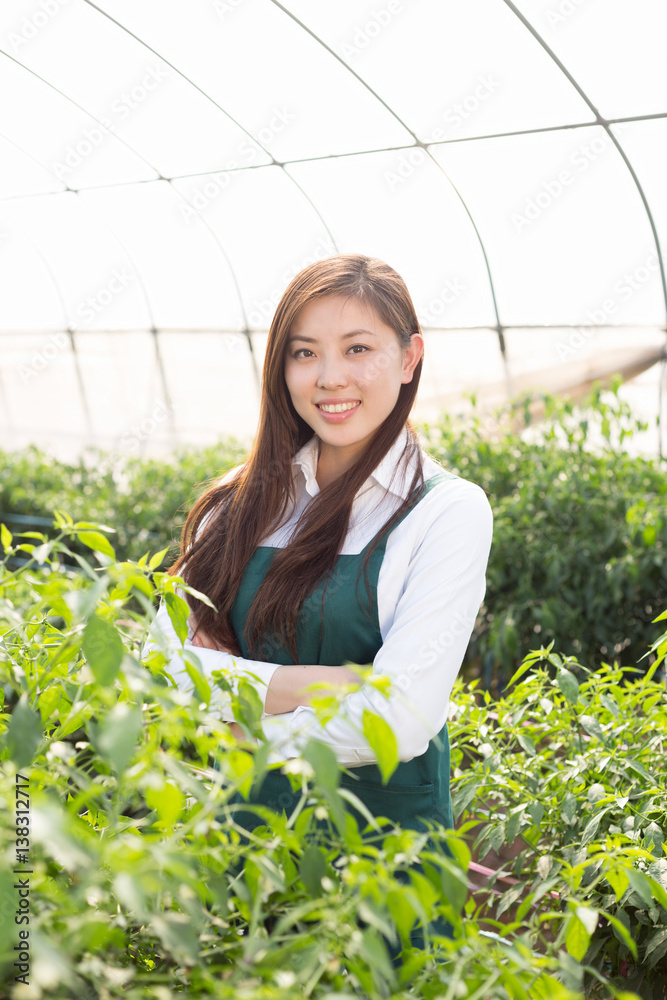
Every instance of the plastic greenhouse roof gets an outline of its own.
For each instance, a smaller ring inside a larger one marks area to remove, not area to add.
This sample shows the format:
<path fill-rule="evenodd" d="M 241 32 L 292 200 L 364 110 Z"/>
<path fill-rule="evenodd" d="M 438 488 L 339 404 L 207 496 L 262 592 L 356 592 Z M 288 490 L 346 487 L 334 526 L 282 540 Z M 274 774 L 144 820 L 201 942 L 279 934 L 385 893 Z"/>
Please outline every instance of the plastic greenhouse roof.
<path fill-rule="evenodd" d="M 256 425 L 262 355 L 272 313 L 289 279 L 311 260 L 341 251 L 357 251 L 386 259 L 408 283 L 426 337 L 425 364 L 416 416 L 429 418 L 473 388 L 491 401 L 531 384 L 575 394 L 595 376 L 618 370 L 630 377 L 646 372 L 656 408 L 664 370 L 667 294 L 663 249 L 667 242 L 667 59 L 667 5 L 658 0 L 531 0 L 394 0 L 321 2 L 261 0 L 4 0 L 0 13 L 0 281 L 0 432 L 4 448 L 36 441 L 64 454 L 92 442 L 132 452 L 215 440 L 225 432 L 250 437 Z"/>

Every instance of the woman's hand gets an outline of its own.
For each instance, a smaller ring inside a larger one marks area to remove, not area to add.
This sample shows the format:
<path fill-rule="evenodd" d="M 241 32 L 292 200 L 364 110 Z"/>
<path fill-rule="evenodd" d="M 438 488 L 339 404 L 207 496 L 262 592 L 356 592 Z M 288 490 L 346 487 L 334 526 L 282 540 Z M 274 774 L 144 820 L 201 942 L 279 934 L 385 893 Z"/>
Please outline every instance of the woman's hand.
<path fill-rule="evenodd" d="M 313 699 L 325 697 L 348 684 L 359 686 L 363 683 L 363 678 L 352 669 L 342 666 L 314 665 L 281 665 L 274 672 L 269 682 L 265 702 L 265 709 L 268 714 L 281 714 L 293 711 L 299 706 L 311 706 Z M 331 687 L 329 692 L 324 689 L 309 691 L 305 690 L 309 685 L 326 683 Z"/>
<path fill-rule="evenodd" d="M 234 737 L 239 741 L 259 743 L 257 739 L 246 735 L 238 722 L 229 722 L 227 723 Z"/>

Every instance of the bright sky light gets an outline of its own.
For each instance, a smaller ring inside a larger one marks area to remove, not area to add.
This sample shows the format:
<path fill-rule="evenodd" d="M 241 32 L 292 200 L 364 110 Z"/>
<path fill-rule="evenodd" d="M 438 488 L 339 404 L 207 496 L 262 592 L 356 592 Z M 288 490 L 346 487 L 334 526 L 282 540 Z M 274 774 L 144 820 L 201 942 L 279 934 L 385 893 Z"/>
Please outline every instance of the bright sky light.
<path fill-rule="evenodd" d="M 655 0 L 537 0 L 516 4 L 500 0 L 338 0 L 334 3 L 260 0 L 4 0 L 0 14 L 0 433 L 9 448 L 34 440 L 70 451 L 88 440 L 125 449 L 129 430 L 163 404 L 168 415 L 137 447 L 145 449 L 254 431 L 264 337 L 279 297 L 292 276 L 313 258 L 352 250 L 382 257 L 404 276 L 428 334 L 422 398 L 424 414 L 469 387 L 498 383 L 521 373 L 596 360 L 612 349 L 659 349 L 664 342 L 667 298 L 658 252 L 667 244 L 667 59 L 667 6 Z M 569 332 L 539 330 L 592 324 L 623 327 L 606 340 L 594 332 L 568 354 Z M 498 324 L 505 331 L 506 357 L 499 350 Z"/>

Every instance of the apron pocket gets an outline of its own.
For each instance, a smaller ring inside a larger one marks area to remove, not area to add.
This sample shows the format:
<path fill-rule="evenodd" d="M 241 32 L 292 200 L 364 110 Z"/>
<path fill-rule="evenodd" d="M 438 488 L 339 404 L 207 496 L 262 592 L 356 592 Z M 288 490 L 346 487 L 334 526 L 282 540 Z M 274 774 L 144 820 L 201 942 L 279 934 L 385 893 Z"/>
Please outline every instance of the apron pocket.
<path fill-rule="evenodd" d="M 350 790 L 363 802 L 374 817 L 384 816 L 391 821 L 404 828 L 423 831 L 428 829 L 419 819 L 433 819 L 435 812 L 435 792 L 433 783 L 414 785 L 393 784 L 383 785 L 361 779 L 355 780 L 343 777 L 339 787 Z M 346 806 L 356 818 L 362 831 L 366 825 L 366 820 L 351 804 L 346 802 Z"/>

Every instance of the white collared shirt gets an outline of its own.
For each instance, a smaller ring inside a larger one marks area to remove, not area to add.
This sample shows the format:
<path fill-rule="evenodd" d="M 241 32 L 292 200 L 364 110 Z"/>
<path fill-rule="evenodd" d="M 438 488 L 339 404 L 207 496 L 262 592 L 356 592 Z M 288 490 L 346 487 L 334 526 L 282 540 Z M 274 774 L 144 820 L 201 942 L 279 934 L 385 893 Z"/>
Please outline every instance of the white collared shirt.
<path fill-rule="evenodd" d="M 288 714 L 261 716 L 264 733 L 274 746 L 268 762 L 281 761 L 299 755 L 309 736 L 330 745 L 341 765 L 353 767 L 376 762 L 376 756 L 363 735 L 362 720 L 365 708 L 385 718 L 395 733 L 401 762 L 422 754 L 447 719 L 450 693 L 464 656 L 486 588 L 485 576 L 492 538 L 493 516 L 487 496 L 479 485 L 462 478 L 447 479 L 433 487 L 389 534 L 377 581 L 377 605 L 382 644 L 373 662 L 371 673 L 389 676 L 393 687 L 389 698 L 367 683 L 346 696 L 337 715 L 322 727 L 312 707 L 300 706 Z M 414 465 L 405 476 L 397 471 L 408 434 L 405 428 L 355 497 L 341 554 L 359 554 L 408 496 Z M 262 546 L 285 547 L 305 506 L 320 490 L 316 479 L 319 439 L 314 435 L 297 453 L 292 461 L 297 499 L 287 521 L 261 541 Z M 213 670 L 224 670 L 253 683 L 264 707 L 268 685 L 278 665 L 193 646 L 191 630 L 184 646 L 195 653 L 209 679 Z M 180 656 L 181 645 L 162 601 L 151 630 L 158 642 L 149 640 L 143 651 L 168 646 L 170 659 L 168 669 L 181 689 L 190 693 L 194 688 Z M 228 698 L 216 685 L 210 707 L 226 721 L 233 721 Z M 421 449 L 424 479 L 428 480 L 443 468 Z M 240 467 L 234 468 L 222 480 L 232 479 Z"/>

